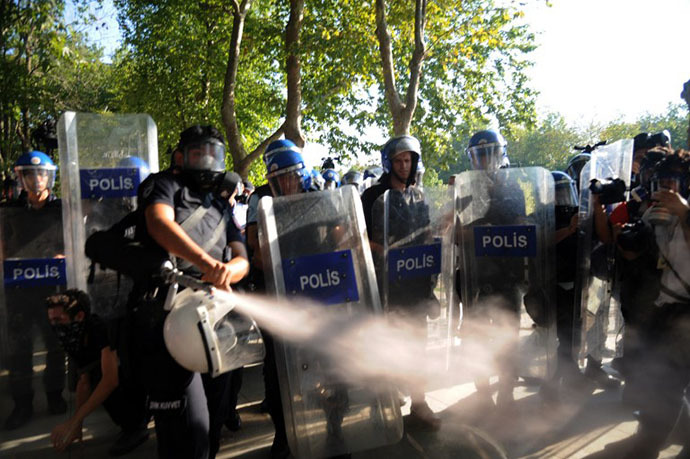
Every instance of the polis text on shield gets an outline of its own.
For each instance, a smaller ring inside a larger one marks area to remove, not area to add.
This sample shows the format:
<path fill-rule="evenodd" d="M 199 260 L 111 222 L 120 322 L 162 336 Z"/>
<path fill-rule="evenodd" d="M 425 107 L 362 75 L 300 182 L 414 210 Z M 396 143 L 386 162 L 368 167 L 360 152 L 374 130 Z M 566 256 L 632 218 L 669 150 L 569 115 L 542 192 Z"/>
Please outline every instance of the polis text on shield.
<path fill-rule="evenodd" d="M 419 256 L 403 259 L 397 260 L 396 265 L 396 272 L 406 271 L 410 271 L 433 267 L 435 261 L 433 255 L 429 254 L 425 254 Z"/>
<path fill-rule="evenodd" d="M 299 278 L 300 288 L 303 292 L 306 288 L 315 289 L 340 285 L 340 275 L 338 271 L 327 269 L 325 272 L 301 275 Z"/>
<path fill-rule="evenodd" d="M 46 279 L 51 278 L 55 279 L 60 277 L 60 270 L 58 266 L 52 266 L 47 264 L 39 267 L 34 266 L 22 268 L 23 267 L 15 267 L 13 270 L 13 280 L 25 279 L 29 280 L 34 279 Z"/>
<path fill-rule="evenodd" d="M 134 189 L 133 179 L 130 177 L 124 177 L 121 176 L 117 177 L 91 178 L 88 182 L 89 189 L 92 191 L 97 190 L 107 191 L 130 190 Z"/>
<path fill-rule="evenodd" d="M 482 235 L 482 247 L 509 248 L 525 248 L 528 244 L 528 239 L 526 235 L 513 232 L 512 234 L 494 235 Z"/>

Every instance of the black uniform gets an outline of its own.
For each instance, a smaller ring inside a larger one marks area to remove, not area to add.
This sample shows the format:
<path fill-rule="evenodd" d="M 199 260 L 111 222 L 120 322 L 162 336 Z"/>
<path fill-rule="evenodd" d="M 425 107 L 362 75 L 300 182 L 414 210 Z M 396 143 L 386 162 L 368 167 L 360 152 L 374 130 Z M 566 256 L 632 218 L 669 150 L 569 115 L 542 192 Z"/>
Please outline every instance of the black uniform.
<path fill-rule="evenodd" d="M 162 329 L 166 313 L 162 308 L 169 287 L 154 280 L 136 283 L 129 306 L 135 331 L 135 348 L 140 352 L 140 368 L 148 393 L 150 409 L 155 418 L 158 441 L 158 452 L 160 457 L 214 457 L 218 449 L 219 433 L 227 414 L 227 388 L 229 373 L 214 379 L 205 392 L 201 376 L 182 368 L 170 355 L 165 346 Z M 225 230 L 211 247 L 205 248 L 206 252 L 215 259 L 225 262 L 230 261 L 230 254 L 227 247 L 229 242 L 243 242 L 240 231 L 232 222 L 231 210 L 228 202 L 209 193 L 200 193 L 187 186 L 181 176 L 168 171 L 149 176 L 139 188 L 140 220 L 137 226 L 137 237 L 144 245 L 157 248 L 164 252 L 148 233 L 145 220 L 145 208 L 157 203 L 167 204 L 175 210 L 175 222 L 183 224 L 201 205 L 208 209 L 198 223 L 187 230 L 187 234 L 202 247 L 213 239 L 218 227 L 225 225 Z M 178 259 L 176 267 L 189 275 L 201 278 L 202 273 L 187 261 Z"/>
<path fill-rule="evenodd" d="M 73 351 L 67 351 L 70 358 L 77 370 L 77 375 L 88 374 L 91 389 L 93 390 L 102 378 L 101 361 L 101 354 L 104 348 L 115 349 L 106 326 L 99 316 L 91 314 L 85 320 L 85 330 L 78 347 Z M 137 386 L 132 386 L 126 378 L 118 377 L 119 384 L 102 404 L 114 422 L 126 432 L 135 431 L 145 427 L 147 420 L 145 406 L 145 394 Z"/>
<path fill-rule="evenodd" d="M 32 386 L 34 338 L 33 327 L 38 325 L 46 350 L 46 367 L 43 377 L 46 393 L 56 398 L 62 393 L 65 383 L 65 356 L 56 337 L 51 328 L 45 309 L 45 298 L 65 289 L 61 286 L 39 286 L 28 288 L 5 288 L 5 298 L 7 310 L 9 347 L 9 377 L 10 391 L 16 403 L 31 403 L 34 394 Z M 9 212 L 5 214 L 2 222 L 3 248 L 3 259 L 14 258 L 52 258 L 65 252 L 60 223 L 62 217 L 61 202 L 51 193 L 46 204 L 41 209 L 32 209 L 28 202 L 26 193 L 22 192 L 17 200 L 8 202 L 3 205 Z M 12 218 L 7 218 L 11 212 Z"/>

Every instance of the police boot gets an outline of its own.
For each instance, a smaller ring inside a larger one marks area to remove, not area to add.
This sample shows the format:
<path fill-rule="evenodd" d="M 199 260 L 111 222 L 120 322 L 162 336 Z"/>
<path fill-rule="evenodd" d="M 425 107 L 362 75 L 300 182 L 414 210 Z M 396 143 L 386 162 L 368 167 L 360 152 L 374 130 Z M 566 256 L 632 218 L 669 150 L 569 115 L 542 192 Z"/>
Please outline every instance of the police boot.
<path fill-rule="evenodd" d="M 46 394 L 48 405 L 48 410 L 51 415 L 58 415 L 63 414 L 67 412 L 67 404 L 65 400 L 62 395 L 62 391 L 54 391 L 52 392 L 47 392 Z"/>
<path fill-rule="evenodd" d="M 237 432 L 241 429 L 242 423 L 240 416 L 237 410 L 235 408 L 228 416 L 228 417 L 224 423 L 227 429 L 233 432 Z"/>
<path fill-rule="evenodd" d="M 32 396 L 28 396 L 15 399 L 15 404 L 13 410 L 6 420 L 4 426 L 4 430 L 13 430 L 23 426 L 33 417 L 33 407 Z"/>
<path fill-rule="evenodd" d="M 602 369 L 602 365 L 600 360 L 595 360 L 592 356 L 588 356 L 586 368 L 584 374 L 599 386 L 604 389 L 614 389 L 620 387 L 620 381 L 612 377 Z"/>
<path fill-rule="evenodd" d="M 411 405 L 410 414 L 410 418 L 424 429 L 434 431 L 439 430 L 441 426 L 441 419 L 435 415 L 426 402 L 416 402 Z"/>
<path fill-rule="evenodd" d="M 113 445 L 108 450 L 108 454 L 111 456 L 120 456 L 129 453 L 142 444 L 148 439 L 149 435 L 148 429 L 144 426 L 137 429 L 131 430 L 123 430 Z"/>

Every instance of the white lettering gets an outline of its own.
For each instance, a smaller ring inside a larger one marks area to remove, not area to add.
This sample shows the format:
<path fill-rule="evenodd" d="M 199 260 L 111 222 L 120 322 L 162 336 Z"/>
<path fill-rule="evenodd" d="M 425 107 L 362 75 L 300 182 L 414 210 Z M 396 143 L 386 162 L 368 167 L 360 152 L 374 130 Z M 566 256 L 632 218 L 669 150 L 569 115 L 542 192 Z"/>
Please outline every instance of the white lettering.
<path fill-rule="evenodd" d="M 92 191 L 96 188 L 98 187 L 99 181 L 99 180 L 94 178 L 89 180 L 89 187 Z"/>
<path fill-rule="evenodd" d="M 22 275 L 23 271 L 21 268 L 14 268 L 13 273 L 13 279 L 15 280 L 19 278 Z"/>
<path fill-rule="evenodd" d="M 491 236 L 489 235 L 484 235 L 482 238 L 482 246 L 485 247 L 490 243 L 491 243 Z"/>
<path fill-rule="evenodd" d="M 518 238 L 518 247 L 523 248 L 527 247 L 528 244 L 527 237 L 526 235 L 520 235 Z"/>
<path fill-rule="evenodd" d="M 306 287 L 313 289 L 335 286 L 339 285 L 341 280 L 339 272 L 328 269 L 323 273 L 312 273 L 314 274 L 300 276 L 299 280 L 300 284 L 300 290 L 304 291 Z"/>

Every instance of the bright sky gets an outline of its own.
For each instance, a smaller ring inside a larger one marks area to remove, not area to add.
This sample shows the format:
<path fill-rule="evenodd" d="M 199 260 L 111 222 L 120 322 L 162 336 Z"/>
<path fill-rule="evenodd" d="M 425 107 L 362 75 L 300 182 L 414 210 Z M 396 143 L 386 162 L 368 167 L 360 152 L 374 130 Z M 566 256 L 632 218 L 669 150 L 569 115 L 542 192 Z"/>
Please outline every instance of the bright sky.
<path fill-rule="evenodd" d="M 680 94 L 684 82 L 690 80 L 690 60 L 687 56 L 689 41 L 690 0 L 551 0 L 552 7 L 548 7 L 545 0 L 525 0 L 528 5 L 525 19 L 537 34 L 538 47 L 531 57 L 536 64 L 530 71 L 532 87 L 540 92 L 536 109 L 541 116 L 551 111 L 562 113 L 570 124 L 586 126 L 593 122 L 606 122 L 622 117 L 630 122 L 645 112 L 662 114 L 670 103 L 681 103 Z M 89 32 L 91 39 L 103 46 L 107 56 L 111 56 L 118 44 L 119 32 L 112 0 L 105 0 L 101 23 L 107 26 Z M 309 162 L 316 166 L 325 153 L 323 149 L 317 149 Z"/>
<path fill-rule="evenodd" d="M 663 113 L 669 103 L 682 103 L 680 96 L 684 82 L 690 80 L 690 59 L 688 55 L 690 8 L 690 0 L 552 0 L 552 7 L 546 7 L 544 0 L 532 0 L 526 19 L 536 31 L 542 31 L 537 39 L 539 47 L 533 54 L 532 84 L 541 94 L 538 100 L 538 112 L 557 111 L 564 115 L 570 123 L 587 124 L 591 121 L 607 122 L 620 116 L 631 121 L 644 112 Z"/>

